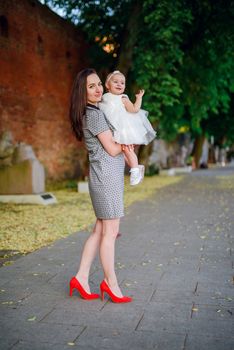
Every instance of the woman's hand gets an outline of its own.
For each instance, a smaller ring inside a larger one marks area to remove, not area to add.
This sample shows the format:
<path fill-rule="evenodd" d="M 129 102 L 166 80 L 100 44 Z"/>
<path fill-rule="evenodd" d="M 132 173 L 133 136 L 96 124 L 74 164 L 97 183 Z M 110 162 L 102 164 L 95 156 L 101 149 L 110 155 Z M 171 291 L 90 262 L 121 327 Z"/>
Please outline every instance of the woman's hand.
<path fill-rule="evenodd" d="M 138 166 L 138 160 L 136 155 L 134 151 L 134 145 L 122 145 L 122 150 L 124 154 L 125 159 L 130 168 L 134 168 Z"/>

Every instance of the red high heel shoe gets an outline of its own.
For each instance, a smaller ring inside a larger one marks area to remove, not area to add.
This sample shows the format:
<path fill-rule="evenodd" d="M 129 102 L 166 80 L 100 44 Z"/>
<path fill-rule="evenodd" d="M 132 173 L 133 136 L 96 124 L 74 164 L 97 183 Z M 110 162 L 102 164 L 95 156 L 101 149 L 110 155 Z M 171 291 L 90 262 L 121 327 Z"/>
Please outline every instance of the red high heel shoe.
<path fill-rule="evenodd" d="M 73 289 L 77 289 L 80 294 L 80 296 L 84 299 L 88 300 L 97 299 L 101 296 L 98 294 L 90 293 L 92 294 L 87 293 L 79 282 L 76 278 L 77 277 L 72 277 L 72 279 L 70 281 L 70 296 L 72 296 Z"/>
<path fill-rule="evenodd" d="M 101 284 L 100 285 L 101 294 L 102 302 L 104 299 L 104 293 L 106 293 L 110 296 L 111 300 L 115 303 L 124 303 L 131 302 L 132 300 L 132 298 L 127 296 L 119 297 L 113 294 L 111 290 L 105 281 L 103 280 Z"/>

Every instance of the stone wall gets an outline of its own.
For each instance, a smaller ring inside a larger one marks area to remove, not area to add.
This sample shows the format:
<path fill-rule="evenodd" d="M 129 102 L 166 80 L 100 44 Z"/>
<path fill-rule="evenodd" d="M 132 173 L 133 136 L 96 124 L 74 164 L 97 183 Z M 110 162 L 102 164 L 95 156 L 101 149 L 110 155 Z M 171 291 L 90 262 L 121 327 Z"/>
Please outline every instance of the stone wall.
<path fill-rule="evenodd" d="M 83 146 L 75 140 L 71 130 L 68 118 L 69 98 L 73 80 L 78 71 L 87 66 L 86 54 L 87 46 L 82 34 L 74 26 L 55 14 L 45 6 L 34 0 L 5 0 L 0 2 L 0 133 L 7 129 L 12 132 L 15 142 L 23 142 L 32 145 L 37 156 L 44 166 L 48 177 L 55 178 L 70 178 L 78 175 L 86 156 Z"/>

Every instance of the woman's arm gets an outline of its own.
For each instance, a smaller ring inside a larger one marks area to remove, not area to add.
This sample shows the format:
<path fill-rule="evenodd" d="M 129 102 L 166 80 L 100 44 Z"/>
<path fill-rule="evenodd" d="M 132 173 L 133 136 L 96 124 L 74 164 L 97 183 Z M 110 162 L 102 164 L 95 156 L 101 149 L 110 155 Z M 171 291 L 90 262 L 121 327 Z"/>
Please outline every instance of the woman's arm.
<path fill-rule="evenodd" d="M 115 142 L 113 138 L 112 134 L 110 130 L 105 130 L 107 131 L 102 132 L 97 135 L 98 138 L 105 150 L 108 154 L 114 157 L 121 153 L 122 151 L 121 145 Z"/>
<path fill-rule="evenodd" d="M 136 99 L 135 103 L 132 103 L 129 99 L 129 98 L 123 96 L 122 99 L 122 101 L 127 111 L 131 113 L 136 113 L 140 110 L 142 102 L 142 98 L 144 94 L 144 90 L 140 90 L 138 94 L 136 94 Z"/>

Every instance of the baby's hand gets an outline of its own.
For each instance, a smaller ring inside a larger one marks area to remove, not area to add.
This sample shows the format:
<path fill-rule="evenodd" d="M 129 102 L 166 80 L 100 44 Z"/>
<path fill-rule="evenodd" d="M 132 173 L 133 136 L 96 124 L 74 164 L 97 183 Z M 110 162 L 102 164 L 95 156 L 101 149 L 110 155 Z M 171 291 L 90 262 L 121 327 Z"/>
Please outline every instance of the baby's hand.
<path fill-rule="evenodd" d="M 143 96 L 145 92 L 146 91 L 142 89 L 140 90 L 139 90 L 137 94 L 134 96 L 139 97 L 143 97 Z"/>

